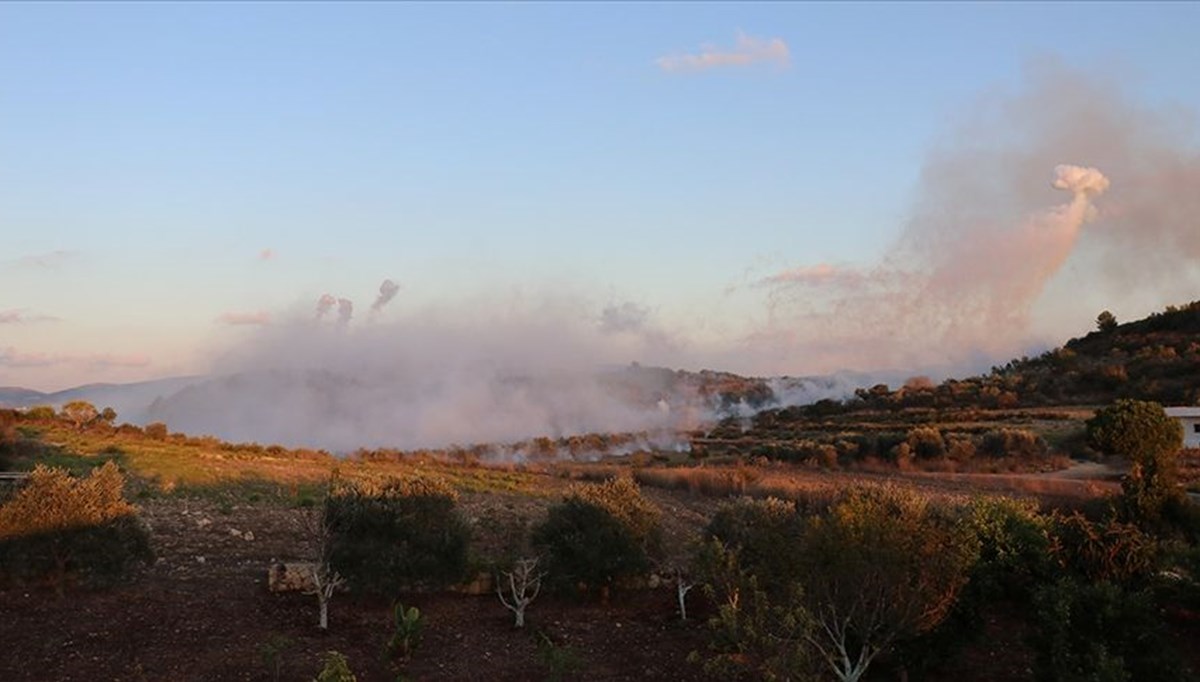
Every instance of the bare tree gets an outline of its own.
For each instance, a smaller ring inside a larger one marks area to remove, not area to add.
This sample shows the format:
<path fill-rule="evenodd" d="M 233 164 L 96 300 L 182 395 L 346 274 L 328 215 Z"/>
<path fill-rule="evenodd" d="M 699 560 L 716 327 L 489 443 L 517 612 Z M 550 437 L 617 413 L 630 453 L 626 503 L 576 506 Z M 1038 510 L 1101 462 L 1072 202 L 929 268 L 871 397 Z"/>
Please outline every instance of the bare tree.
<path fill-rule="evenodd" d="M 318 511 L 310 511 L 304 516 L 305 530 L 316 545 L 316 560 L 311 567 L 312 584 L 305 590 L 305 594 L 317 596 L 319 608 L 319 626 L 321 630 L 328 630 L 328 615 L 329 603 L 333 595 L 345 582 L 344 578 L 332 568 L 330 561 L 333 544 L 333 534 L 328 515 L 328 506 L 323 503 Z"/>
<path fill-rule="evenodd" d="M 505 597 L 504 580 L 497 580 L 496 591 L 503 605 L 515 614 L 515 627 L 524 627 L 524 615 L 526 607 L 535 600 L 539 593 L 542 579 L 547 573 L 537 570 L 539 559 L 521 559 L 516 562 L 512 571 L 502 572 L 502 576 L 507 579 L 511 601 Z"/>
<path fill-rule="evenodd" d="M 695 587 L 696 583 L 694 577 L 684 568 L 678 565 L 673 568 L 671 573 L 676 589 L 677 596 L 681 620 L 687 620 L 686 601 L 686 597 L 689 591 Z"/>

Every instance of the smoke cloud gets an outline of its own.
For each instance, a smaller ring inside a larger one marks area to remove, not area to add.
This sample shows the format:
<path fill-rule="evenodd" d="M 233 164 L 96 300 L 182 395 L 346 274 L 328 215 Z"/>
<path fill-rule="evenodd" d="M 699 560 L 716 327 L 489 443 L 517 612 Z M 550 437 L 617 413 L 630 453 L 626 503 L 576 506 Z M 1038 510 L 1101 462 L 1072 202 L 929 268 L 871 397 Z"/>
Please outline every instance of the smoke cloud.
<path fill-rule="evenodd" d="M 1033 318 L 1039 310 L 1080 307 L 1079 292 L 1066 290 L 1049 297 L 1070 261 L 1072 282 L 1104 297 L 1108 308 L 1152 292 L 1156 300 L 1195 297 L 1181 285 L 1194 280 L 1199 254 L 1200 158 L 1188 129 L 1175 117 L 1140 106 L 1114 81 L 1047 61 L 1031 65 L 1020 91 L 989 98 L 932 152 L 921 174 L 915 205 L 902 233 L 880 262 L 869 266 L 799 265 L 758 280 L 769 299 L 769 318 L 751 340 L 788 365 L 802 365 L 811 372 L 839 369 L 954 367 L 976 369 L 1026 351 L 1040 338 L 1062 339 L 1088 330 L 1074 325 L 1034 329 Z M 1089 320 L 1097 311 L 1088 309 L 1078 319 Z M 1069 194 L 1065 202 L 1054 197 L 1055 190 Z"/>
<path fill-rule="evenodd" d="M 379 288 L 379 293 L 375 301 L 372 305 L 371 310 L 373 313 L 377 313 L 393 299 L 400 290 L 400 286 L 390 279 L 384 279 Z"/>
<path fill-rule="evenodd" d="M 337 305 L 337 299 L 333 296 L 329 294 L 324 294 L 319 297 L 316 306 L 316 312 L 315 316 L 317 320 L 321 319 L 331 310 Z"/>
<path fill-rule="evenodd" d="M 353 315 L 353 302 L 345 298 L 339 298 L 337 301 L 337 309 L 338 317 L 337 322 L 339 327 L 344 327 L 348 325 Z"/>
<path fill-rule="evenodd" d="M 921 170 L 914 203 L 891 248 L 874 264 L 800 263 L 759 279 L 752 292 L 764 295 L 766 320 L 735 346 L 703 349 L 655 327 L 647 308 L 629 303 L 598 308 L 573 299 L 510 300 L 430 307 L 383 323 L 351 327 L 352 302 L 325 293 L 317 302 L 315 317 L 254 329 L 244 343 L 216 362 L 211 378 L 156 404 L 149 415 L 185 432 L 342 450 L 365 446 L 416 448 L 590 433 L 688 428 L 713 415 L 711 405 L 666 370 L 629 371 L 628 363 L 757 370 L 767 375 L 895 368 L 894 379 L 947 367 L 980 368 L 1024 351 L 1047 329 L 1034 325 L 1038 312 L 1069 301 L 1076 310 L 1082 293 L 1110 297 L 1114 311 L 1131 296 L 1154 292 L 1159 301 L 1181 300 L 1200 260 L 1200 160 L 1191 131 L 1180 117 L 1141 106 L 1113 81 L 1048 62 L 1032 66 L 1018 91 L 991 97 L 935 146 Z M 784 404 L 841 396 L 881 375 L 839 374 L 825 380 L 781 378 L 770 385 Z M 382 284 L 374 311 L 395 297 Z M 338 325 L 320 323 L 336 307 Z M 8 353 L 9 362 L 38 361 Z M 1082 313 L 1086 323 L 1099 309 Z"/>
<path fill-rule="evenodd" d="M 654 350 L 638 335 L 611 336 L 597 328 L 595 314 L 579 301 L 556 300 L 522 304 L 509 301 L 432 308 L 392 321 L 343 329 L 310 320 L 295 320 L 253 330 L 253 335 L 215 363 L 213 377 L 154 404 L 147 417 L 188 433 L 209 433 L 229 439 L 323 447 L 339 451 L 365 446 L 415 448 L 517 441 L 536 436 L 559 437 L 597 432 L 667 431 L 694 427 L 710 413 L 705 397 L 682 385 L 673 371 L 630 369 L 629 359 L 654 357 Z"/>

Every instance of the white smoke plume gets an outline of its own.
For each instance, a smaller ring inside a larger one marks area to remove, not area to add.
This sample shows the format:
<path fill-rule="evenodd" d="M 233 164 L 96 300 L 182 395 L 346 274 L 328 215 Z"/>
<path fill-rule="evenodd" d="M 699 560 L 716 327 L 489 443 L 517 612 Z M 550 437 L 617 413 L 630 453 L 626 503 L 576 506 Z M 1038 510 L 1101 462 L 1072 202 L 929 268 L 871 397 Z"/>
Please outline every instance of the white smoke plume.
<path fill-rule="evenodd" d="M 527 305 L 489 303 L 433 308 L 379 324 L 343 329 L 302 320 L 265 327 L 215 363 L 213 378 L 156 403 L 149 417 L 188 433 L 210 433 L 227 439 L 319 447 L 342 451 L 364 446 L 408 449 L 462 444 L 514 442 L 537 436 L 560 437 L 590 433 L 657 431 L 696 427 L 707 414 L 704 400 L 675 385 L 674 371 L 628 369 L 629 358 L 647 358 L 650 350 L 638 336 L 615 339 L 602 333 L 579 301 L 549 301 Z"/>
<path fill-rule="evenodd" d="M 384 279 L 379 288 L 379 293 L 371 308 L 371 313 L 377 313 L 393 299 L 400 290 L 400 286 L 390 279 Z"/>
<path fill-rule="evenodd" d="M 1174 117 L 1143 108 L 1115 82 L 1053 63 L 1032 64 L 1023 89 L 1007 96 L 993 96 L 932 152 L 921 174 L 917 201 L 901 235 L 879 263 L 864 267 L 802 264 L 759 279 L 769 298 L 769 318 L 751 340 L 781 366 L 811 372 L 854 369 L 955 367 L 974 371 L 1029 350 L 1040 339 L 1061 340 L 1086 332 L 1097 311 L 1150 295 L 1162 304 L 1194 298 L 1200 240 L 1194 217 L 1200 214 L 1200 160 L 1193 138 Z M 1063 323 L 1052 311 L 1076 311 L 1076 323 Z M 1068 202 L 1056 201 L 1052 189 L 1071 193 Z M 1037 314 L 1050 322 L 1034 327 Z M 1098 300 L 1088 305 L 1081 293 Z"/>

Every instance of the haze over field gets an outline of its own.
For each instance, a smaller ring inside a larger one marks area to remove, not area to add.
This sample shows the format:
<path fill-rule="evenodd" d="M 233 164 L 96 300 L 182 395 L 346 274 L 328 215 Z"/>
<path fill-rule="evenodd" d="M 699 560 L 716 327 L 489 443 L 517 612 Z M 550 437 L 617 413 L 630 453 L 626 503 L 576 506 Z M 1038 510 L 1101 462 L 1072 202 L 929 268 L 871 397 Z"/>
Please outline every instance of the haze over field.
<path fill-rule="evenodd" d="M 151 412 L 177 429 L 293 444 L 426 446 L 588 432 L 675 428 L 711 414 L 711 400 L 679 387 L 637 384 L 617 369 L 630 364 L 810 377 L 848 370 L 885 375 L 966 373 L 1082 335 L 1105 307 L 1124 320 L 1194 297 L 1200 278 L 1200 148 L 1195 127 L 1200 95 L 1189 84 L 1200 55 L 1189 29 L 1200 22 L 1198 5 L 1131 5 L 741 6 L 77 5 L 0 7 L 0 385 L 55 390 L 84 383 L 195 375 L 208 379 L 158 402 Z M 853 381 L 792 383 L 784 401 L 845 395 Z"/>

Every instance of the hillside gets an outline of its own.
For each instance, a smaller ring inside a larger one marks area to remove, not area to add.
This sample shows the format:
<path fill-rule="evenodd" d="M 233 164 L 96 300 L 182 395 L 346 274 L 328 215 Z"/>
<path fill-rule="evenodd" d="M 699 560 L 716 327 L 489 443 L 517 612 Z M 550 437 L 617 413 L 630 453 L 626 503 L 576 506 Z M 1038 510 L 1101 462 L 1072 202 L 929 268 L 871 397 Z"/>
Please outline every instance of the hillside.
<path fill-rule="evenodd" d="M 846 408 L 892 409 L 922 407 L 969 407 L 1000 408 L 1102 404 L 1121 398 L 1152 400 L 1167 405 L 1192 405 L 1200 401 L 1200 300 L 1181 306 L 1170 306 L 1162 312 L 1068 341 L 1065 345 L 1033 358 L 1024 357 L 993 368 L 989 374 L 961 379 L 949 379 L 939 385 L 917 379 L 895 390 L 883 385 L 856 391 L 856 399 L 845 404 Z"/>

